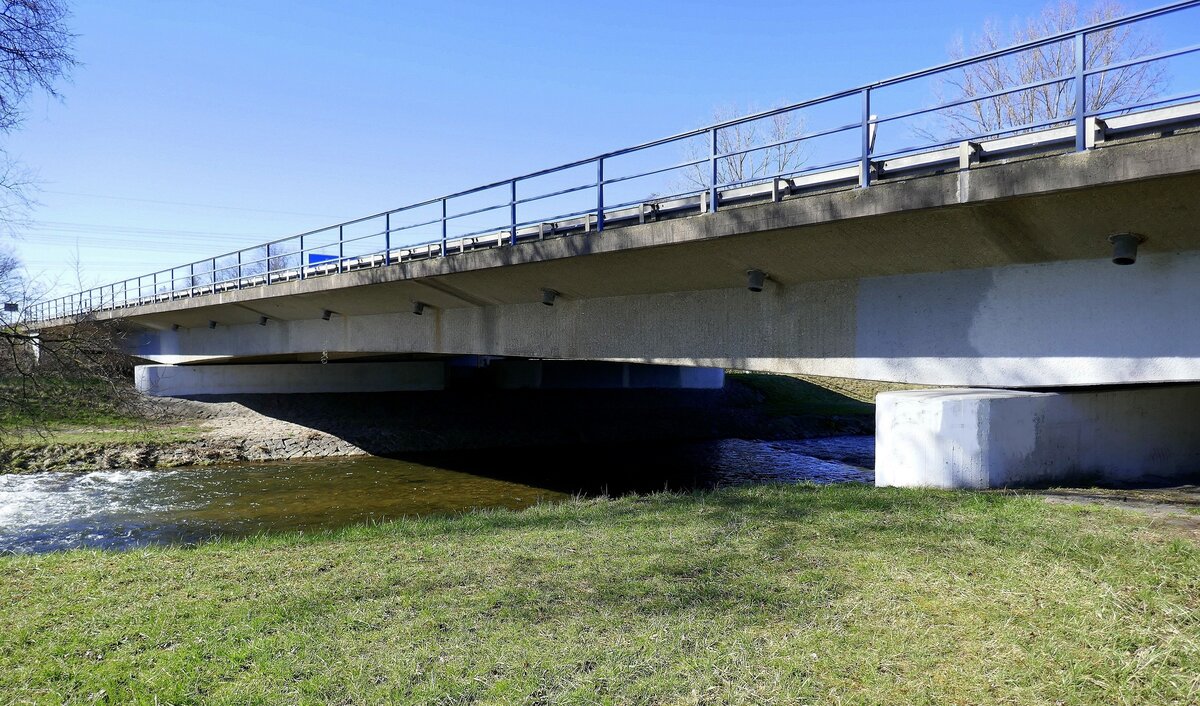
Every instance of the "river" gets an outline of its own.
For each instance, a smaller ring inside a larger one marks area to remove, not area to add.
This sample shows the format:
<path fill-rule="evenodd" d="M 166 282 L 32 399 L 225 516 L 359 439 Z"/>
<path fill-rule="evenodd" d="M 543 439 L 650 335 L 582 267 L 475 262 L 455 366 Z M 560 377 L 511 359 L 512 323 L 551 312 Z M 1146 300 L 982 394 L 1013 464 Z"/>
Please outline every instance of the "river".
<path fill-rule="evenodd" d="M 81 547 L 120 550 L 155 544 L 192 544 L 218 538 L 287 531 L 310 531 L 409 516 L 454 513 L 477 508 L 520 508 L 579 495 L 610 495 L 705 488 L 751 483 L 804 482 L 873 482 L 873 436 L 845 436 L 820 439 L 773 441 L 727 440 L 593 448 L 567 447 L 444 453 L 404 459 L 361 457 L 300 462 L 230 465 L 169 469 L 0 474 L 0 553 L 35 553 Z"/>

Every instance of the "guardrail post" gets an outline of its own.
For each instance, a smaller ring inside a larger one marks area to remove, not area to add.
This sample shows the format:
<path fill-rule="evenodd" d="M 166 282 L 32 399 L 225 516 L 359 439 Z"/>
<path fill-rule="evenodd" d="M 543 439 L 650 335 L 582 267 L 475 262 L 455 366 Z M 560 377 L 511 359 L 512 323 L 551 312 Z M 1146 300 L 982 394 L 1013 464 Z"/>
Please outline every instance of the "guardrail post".
<path fill-rule="evenodd" d="M 861 152 L 860 163 L 860 187 L 865 188 L 869 186 L 871 181 L 870 171 L 871 167 L 871 156 L 872 148 L 870 132 L 871 124 L 871 101 L 870 88 L 864 88 L 862 92 Z"/>
<path fill-rule="evenodd" d="M 344 263 L 344 250 L 343 229 L 343 225 L 338 225 L 338 272 L 342 272 Z"/>
<path fill-rule="evenodd" d="M 390 211 L 385 214 L 385 238 L 384 265 L 389 264 L 390 260 Z"/>
<path fill-rule="evenodd" d="M 237 289 L 241 289 L 242 287 L 243 268 L 242 265 L 242 251 L 239 250 L 237 253 Z"/>
<path fill-rule="evenodd" d="M 604 227 L 604 179 L 604 158 L 602 157 L 597 159 L 597 223 L 597 232 L 601 232 Z"/>
<path fill-rule="evenodd" d="M 447 219 L 448 211 L 448 204 L 446 198 L 441 198 L 441 256 L 445 257 L 447 253 L 448 225 Z"/>
<path fill-rule="evenodd" d="M 517 245 L 517 180 L 515 179 L 510 182 L 510 213 L 511 235 L 511 245 Z"/>
<path fill-rule="evenodd" d="M 1074 37 L 1075 73 L 1075 111 L 1076 133 L 1075 147 L 1076 151 L 1085 151 L 1087 146 L 1086 125 L 1085 115 L 1086 111 L 1086 35 L 1082 32 L 1077 32 Z"/>
<path fill-rule="evenodd" d="M 717 210 L 718 188 L 718 164 L 717 160 L 718 152 L 718 143 L 717 128 L 713 127 L 710 131 L 710 145 L 709 174 L 710 179 L 708 205 L 709 212 L 715 213 Z"/>
<path fill-rule="evenodd" d="M 304 239 L 304 235 L 303 234 L 299 236 L 299 279 L 305 279 L 306 276 Z M 270 270 L 269 247 L 268 245 L 268 270 Z"/>

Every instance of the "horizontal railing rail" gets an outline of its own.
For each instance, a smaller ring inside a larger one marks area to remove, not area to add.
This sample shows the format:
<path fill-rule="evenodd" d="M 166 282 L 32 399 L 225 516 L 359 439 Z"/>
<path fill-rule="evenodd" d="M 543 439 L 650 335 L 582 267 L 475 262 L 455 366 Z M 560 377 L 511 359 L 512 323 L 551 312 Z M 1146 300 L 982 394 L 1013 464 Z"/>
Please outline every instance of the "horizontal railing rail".
<path fill-rule="evenodd" d="M 557 235 L 603 232 L 609 226 L 644 221 L 649 212 L 710 213 L 746 197 L 746 191 L 770 185 L 769 196 L 777 199 L 782 181 L 789 190 L 797 181 L 828 187 L 849 182 L 866 189 L 879 177 L 885 159 L 936 161 L 943 156 L 919 157 L 932 150 L 1073 126 L 1074 150 L 1086 150 L 1094 121 L 1158 106 L 1180 105 L 1200 97 L 1200 71 L 1184 77 L 1193 82 L 1170 96 L 1147 94 L 1129 103 L 1089 105 L 1088 80 L 1200 53 L 1200 44 L 1190 43 L 1093 66 L 1089 37 L 1115 42 L 1106 32 L 1200 6 L 1200 0 L 1183 0 L 791 104 L 762 111 L 362 217 L 30 305 L 27 319 L 42 321 L 297 280 L 430 257 L 443 257 Z M 1060 43 L 1072 61 L 1058 76 L 1036 76 L 1020 84 L 937 100 L 931 105 L 877 114 L 886 89 L 949 76 L 987 62 L 1011 59 Z M 1051 86 L 1062 86 L 1047 113 L 1020 122 L 985 123 L 968 130 L 945 113 L 1043 90 Z M 804 128 L 811 111 L 829 109 L 847 116 L 809 131 Z M 886 125 L 889 138 L 918 135 L 922 141 L 899 147 L 876 147 Z M 931 121 L 904 134 L 903 122 L 914 120 Z M 673 146 L 684 153 L 664 156 L 653 151 Z M 565 175 L 565 185 L 536 183 Z M 623 163 L 635 159 L 659 160 L 653 165 Z"/>

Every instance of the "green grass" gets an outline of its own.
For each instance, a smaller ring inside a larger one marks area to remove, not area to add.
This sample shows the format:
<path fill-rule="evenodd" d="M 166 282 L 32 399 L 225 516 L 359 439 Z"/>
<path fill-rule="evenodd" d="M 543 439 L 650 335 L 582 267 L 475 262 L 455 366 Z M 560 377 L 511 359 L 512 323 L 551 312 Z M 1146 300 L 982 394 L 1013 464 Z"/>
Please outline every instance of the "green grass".
<path fill-rule="evenodd" d="M 409 520 L 310 536 L 287 536 L 119 554 L 84 552 L 0 559 L 0 702 L 99 703 L 721 704 L 726 703 L 918 704 L 1194 704 L 1200 701 L 1200 546 L 1146 517 L 1098 507 L 1054 506 L 1030 497 L 852 487 L 773 486 L 568 503 L 525 510 Z"/>
<path fill-rule="evenodd" d="M 39 447 L 60 445 L 69 446 L 81 446 L 96 445 L 100 446 L 136 444 L 144 443 L 161 444 L 189 441 L 198 438 L 204 431 L 201 427 L 182 425 L 173 426 L 153 425 L 142 423 L 142 425 L 125 428 L 115 426 L 94 428 L 53 425 L 47 428 L 38 430 L 26 430 L 7 439 L 9 445 L 17 447 Z"/>
<path fill-rule="evenodd" d="M 859 399 L 846 391 L 819 384 L 813 380 L 788 375 L 730 370 L 727 380 L 744 385 L 758 392 L 762 396 L 761 408 L 770 415 L 874 415 L 873 397 L 867 400 Z"/>
<path fill-rule="evenodd" d="M 0 378 L 0 399 L 19 400 L 20 404 L 0 404 L 0 429 L 37 429 L 75 427 L 103 428 L 129 426 L 143 420 L 121 403 L 129 396 L 125 392 L 113 393 L 108 382 L 93 380 L 82 380 L 45 376 L 38 378 L 38 385 L 34 386 L 15 378 Z"/>
<path fill-rule="evenodd" d="M 23 401 L 20 405 L 0 405 L 0 445 L 19 448 L 58 446 L 107 446 L 133 444 L 162 444 L 194 440 L 204 431 L 199 427 L 172 423 L 154 422 L 141 414 L 130 391 L 111 393 L 106 382 L 47 377 L 39 379 L 39 388 L 22 387 L 20 379 L 0 378 L 0 396 Z"/>

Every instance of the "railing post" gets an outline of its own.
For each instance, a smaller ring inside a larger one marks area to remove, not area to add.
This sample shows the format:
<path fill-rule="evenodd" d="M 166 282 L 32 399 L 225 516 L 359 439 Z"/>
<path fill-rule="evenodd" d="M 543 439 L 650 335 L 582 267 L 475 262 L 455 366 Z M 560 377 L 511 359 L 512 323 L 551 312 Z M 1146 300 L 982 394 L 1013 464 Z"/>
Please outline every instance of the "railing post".
<path fill-rule="evenodd" d="M 870 170 L 871 166 L 871 156 L 872 148 L 870 132 L 871 124 L 871 101 L 870 88 L 863 88 L 862 95 L 861 149 L 860 166 L 860 187 L 869 187 L 871 180 Z"/>
<path fill-rule="evenodd" d="M 604 158 L 602 157 L 597 159 L 597 232 L 601 232 L 604 227 L 604 183 L 605 179 L 604 172 Z"/>
<path fill-rule="evenodd" d="M 241 289 L 242 287 L 243 268 L 242 265 L 242 251 L 239 250 L 237 253 L 237 289 Z"/>
<path fill-rule="evenodd" d="M 510 182 L 510 213 L 511 235 L 511 245 L 517 245 L 517 180 L 515 179 Z"/>
<path fill-rule="evenodd" d="M 447 253 L 448 227 L 447 217 L 448 213 L 448 206 L 446 198 L 441 198 L 441 256 L 445 257 Z"/>
<path fill-rule="evenodd" d="M 384 265 L 390 264 L 390 211 L 385 214 L 385 238 Z"/>
<path fill-rule="evenodd" d="M 1082 32 L 1077 32 L 1074 37 L 1075 73 L 1075 110 L 1076 134 L 1075 147 L 1076 151 L 1085 151 L 1087 146 L 1086 133 L 1086 121 L 1085 117 L 1086 109 L 1086 35 Z"/>
<path fill-rule="evenodd" d="M 709 212 L 715 213 L 717 210 L 718 188 L 718 164 L 717 160 L 718 152 L 718 143 L 717 128 L 713 127 L 710 131 L 710 148 L 709 171 L 710 183 L 709 187 L 708 208 Z"/>
<path fill-rule="evenodd" d="M 344 256 L 344 242 L 343 225 L 338 225 L 338 272 L 343 272 Z"/>
<path fill-rule="evenodd" d="M 303 234 L 299 236 L 299 279 L 306 279 L 305 253 L 304 242 L 304 236 Z M 269 246 L 268 247 L 268 271 L 270 269 Z"/>

